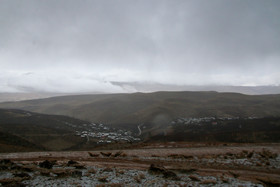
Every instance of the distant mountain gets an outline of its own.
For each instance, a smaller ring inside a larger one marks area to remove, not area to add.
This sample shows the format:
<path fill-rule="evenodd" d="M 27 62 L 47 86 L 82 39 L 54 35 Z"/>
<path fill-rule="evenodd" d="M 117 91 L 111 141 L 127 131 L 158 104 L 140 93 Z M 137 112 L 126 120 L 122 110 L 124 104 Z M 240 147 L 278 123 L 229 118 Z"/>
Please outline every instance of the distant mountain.
<path fill-rule="evenodd" d="M 39 93 L 33 92 L 35 93 L 0 93 L 0 102 L 15 101 L 27 100 L 34 99 L 46 98 L 51 97 L 64 95 L 66 94 L 52 93 Z"/>
<path fill-rule="evenodd" d="M 208 91 L 227 92 L 240 93 L 244 94 L 253 95 L 274 94 L 280 94 L 280 86 L 237 86 L 207 85 L 203 86 L 187 85 L 178 85 L 166 84 L 154 83 L 132 82 L 110 82 L 114 85 L 121 86 L 124 90 L 132 92 L 146 92 L 167 91 Z"/>
<path fill-rule="evenodd" d="M 153 93 L 114 94 L 83 95 L 69 96 L 63 96 L 43 99 L 14 102 L 0 103 L 0 108 L 13 108 L 48 114 L 64 115 L 93 122 L 109 124 L 119 126 L 131 127 L 135 128 L 141 123 L 164 123 L 170 121 L 175 118 L 182 117 L 203 117 L 207 116 L 230 117 L 243 117 L 254 116 L 258 117 L 273 116 L 280 116 L 280 95 L 246 95 L 234 93 L 200 92 L 157 92 Z"/>
<path fill-rule="evenodd" d="M 4 92 L 0 92 L 0 102 L 8 102 L 19 101 L 28 100 L 37 99 L 48 98 L 58 96 L 75 95 L 77 95 L 77 93 L 61 93 L 43 92 L 27 92 L 22 93 L 18 92 L 14 93 Z M 92 92 L 88 93 L 79 93 L 80 95 L 85 94 L 101 94 L 101 92 Z"/>
<path fill-rule="evenodd" d="M 280 94 L 280 86 L 228 86 L 208 85 L 204 86 L 186 85 L 180 85 L 164 84 L 156 83 L 134 82 L 117 82 L 111 81 L 110 83 L 121 88 L 124 93 L 129 93 L 142 92 L 147 93 L 147 92 L 170 91 L 210 91 L 223 92 L 238 93 L 250 95 L 278 94 Z M 53 97 L 57 96 L 76 95 L 102 94 L 107 94 L 103 92 L 91 92 L 69 93 L 62 93 L 40 92 L 34 92 L 18 93 L 10 93 L 0 92 L 0 102 L 7 102 L 18 101 L 38 99 Z"/>

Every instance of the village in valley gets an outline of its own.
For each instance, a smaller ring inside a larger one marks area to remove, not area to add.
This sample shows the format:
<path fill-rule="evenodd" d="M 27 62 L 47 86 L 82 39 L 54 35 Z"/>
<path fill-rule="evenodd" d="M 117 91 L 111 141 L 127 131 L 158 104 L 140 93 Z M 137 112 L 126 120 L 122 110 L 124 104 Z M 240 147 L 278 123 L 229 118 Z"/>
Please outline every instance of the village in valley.
<path fill-rule="evenodd" d="M 94 142 L 97 144 L 103 144 L 118 143 L 120 142 L 124 143 L 141 142 L 141 135 L 142 129 L 147 128 L 143 123 L 138 126 L 138 133 L 125 129 L 117 129 L 101 123 L 85 123 L 81 125 L 77 125 L 66 122 L 64 123 L 75 130 L 75 135 L 80 137 L 85 138 L 86 142 Z M 215 126 L 223 124 L 223 122 L 230 122 L 237 121 L 241 119 L 240 117 L 206 117 L 194 118 L 196 117 L 189 118 L 183 117 L 179 117 L 170 122 L 171 126 L 183 125 L 184 126 L 199 126 L 204 127 L 202 126 L 208 125 Z M 257 119 L 257 117 L 246 117 L 245 120 Z M 241 129 L 241 124 L 240 127 Z"/>
<path fill-rule="evenodd" d="M 104 144 L 120 142 L 137 142 L 141 140 L 136 134 L 128 130 L 111 128 L 104 124 L 100 123 L 91 123 L 89 124 L 84 124 L 81 126 L 74 125 L 72 124 L 67 124 L 70 126 L 76 129 L 76 136 L 80 136 L 82 138 L 86 138 L 88 142 L 89 141 L 93 141 L 97 143 L 98 144 Z"/>

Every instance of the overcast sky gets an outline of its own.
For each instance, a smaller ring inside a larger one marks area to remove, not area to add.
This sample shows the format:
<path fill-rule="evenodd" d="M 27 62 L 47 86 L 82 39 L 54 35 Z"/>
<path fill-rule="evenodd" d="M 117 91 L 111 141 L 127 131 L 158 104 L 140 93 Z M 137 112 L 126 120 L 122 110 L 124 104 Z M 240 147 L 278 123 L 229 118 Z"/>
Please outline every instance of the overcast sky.
<path fill-rule="evenodd" d="M 35 91 L 64 92 L 89 92 L 93 91 L 110 92 L 123 92 L 122 88 L 112 84 L 111 81 L 130 82 L 150 82 L 166 84 L 187 85 L 280 85 L 280 0 L 147 0 L 23 0 L 0 0 L 0 92 Z"/>

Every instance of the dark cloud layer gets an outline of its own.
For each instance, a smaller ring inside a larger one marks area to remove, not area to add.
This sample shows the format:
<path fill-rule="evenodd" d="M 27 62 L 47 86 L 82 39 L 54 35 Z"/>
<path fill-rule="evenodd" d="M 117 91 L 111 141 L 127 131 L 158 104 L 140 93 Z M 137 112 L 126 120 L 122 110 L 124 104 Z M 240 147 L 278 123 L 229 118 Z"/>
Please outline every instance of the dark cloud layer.
<path fill-rule="evenodd" d="M 0 5 L 0 91 L 20 91 L 26 88 L 43 91 L 75 92 L 80 91 L 101 91 L 122 92 L 121 88 L 112 85 L 110 81 L 139 82 L 153 82 L 182 85 L 206 85 L 210 84 L 237 85 L 280 85 L 280 70 L 280 1 L 276 0 L 234 0 L 213 0 L 209 1 L 201 0 L 176 0 L 172 1 L 162 0 L 155 1 L 141 0 L 110 0 L 102 1 L 84 0 L 80 1 L 72 0 L 1 0 Z"/>

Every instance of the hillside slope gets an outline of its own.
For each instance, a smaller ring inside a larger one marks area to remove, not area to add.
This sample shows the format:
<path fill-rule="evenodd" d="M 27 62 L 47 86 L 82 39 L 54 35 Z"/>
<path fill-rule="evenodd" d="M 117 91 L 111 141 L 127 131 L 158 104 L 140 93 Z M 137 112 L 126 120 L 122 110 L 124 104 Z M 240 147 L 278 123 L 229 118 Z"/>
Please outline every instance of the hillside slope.
<path fill-rule="evenodd" d="M 165 120 L 169 120 L 180 117 L 199 117 L 212 116 L 227 117 L 238 116 L 242 117 L 253 116 L 261 117 L 268 116 L 280 116 L 280 95 L 257 95 L 253 96 L 234 93 L 200 92 L 157 92 L 153 93 L 114 94 L 112 94 L 65 96 L 34 100 L 16 102 L 0 103 L 0 108 L 13 108 L 49 114 L 65 115 L 94 122 L 106 123 L 116 125 L 134 124 L 135 125 L 141 123 L 154 122 L 158 116 L 164 116 Z"/>
<path fill-rule="evenodd" d="M 50 150 L 64 150 L 68 148 L 73 147 L 85 141 L 82 138 L 75 136 L 75 130 L 79 129 L 81 125 L 87 122 L 79 120 L 64 116 L 51 115 L 47 115 L 30 112 L 19 110 L 9 109 L 5 110 L 0 108 L 0 138 L 1 152 L 29 151 Z"/>

